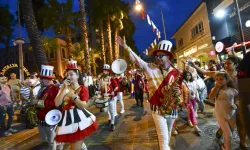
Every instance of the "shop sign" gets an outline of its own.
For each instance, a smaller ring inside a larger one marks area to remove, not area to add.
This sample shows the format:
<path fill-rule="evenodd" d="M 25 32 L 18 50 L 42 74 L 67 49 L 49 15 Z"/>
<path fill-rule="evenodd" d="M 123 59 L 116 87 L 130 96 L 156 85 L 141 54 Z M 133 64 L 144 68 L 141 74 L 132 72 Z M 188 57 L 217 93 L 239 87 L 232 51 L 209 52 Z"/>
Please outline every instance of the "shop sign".
<path fill-rule="evenodd" d="M 200 50 L 207 47 L 208 45 L 209 44 L 204 44 L 200 46 L 199 45 L 198 50 Z"/>
<path fill-rule="evenodd" d="M 239 12 L 240 12 L 248 8 L 249 6 L 250 8 L 250 1 L 248 2 L 241 7 L 239 8 Z M 230 18 L 234 17 L 236 14 L 235 10 L 234 13 L 233 11 L 230 15 Z"/>
<path fill-rule="evenodd" d="M 12 68 L 18 68 L 18 64 L 11 64 L 4 66 L 4 67 L 0 73 L 0 74 L 4 75 L 6 71 L 7 71 Z M 23 70 L 28 77 L 30 74 L 28 70 L 24 67 L 23 66 Z"/>
<path fill-rule="evenodd" d="M 197 46 L 192 47 L 191 49 L 184 52 L 184 56 L 186 57 L 196 52 L 197 52 Z"/>
<path fill-rule="evenodd" d="M 183 58 L 185 56 L 181 55 L 180 54 L 179 58 Z"/>
<path fill-rule="evenodd" d="M 222 52 L 224 48 L 224 44 L 221 42 L 217 42 L 215 46 L 216 53 L 217 52 L 219 53 Z"/>

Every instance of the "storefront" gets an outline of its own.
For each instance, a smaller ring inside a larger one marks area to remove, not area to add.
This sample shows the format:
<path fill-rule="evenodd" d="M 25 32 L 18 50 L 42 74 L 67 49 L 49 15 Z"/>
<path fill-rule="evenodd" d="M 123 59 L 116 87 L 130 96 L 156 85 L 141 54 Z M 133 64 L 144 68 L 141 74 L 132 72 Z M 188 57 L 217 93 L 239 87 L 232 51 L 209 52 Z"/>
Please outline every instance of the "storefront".
<path fill-rule="evenodd" d="M 212 43 L 212 40 L 208 38 L 209 39 L 203 40 L 198 40 L 193 44 L 182 50 L 176 53 L 177 62 L 177 66 L 180 68 L 184 67 L 183 66 L 183 61 L 187 60 L 187 58 L 192 58 L 193 61 L 207 62 L 208 60 L 213 59 L 217 60 L 217 58 L 214 46 Z"/>

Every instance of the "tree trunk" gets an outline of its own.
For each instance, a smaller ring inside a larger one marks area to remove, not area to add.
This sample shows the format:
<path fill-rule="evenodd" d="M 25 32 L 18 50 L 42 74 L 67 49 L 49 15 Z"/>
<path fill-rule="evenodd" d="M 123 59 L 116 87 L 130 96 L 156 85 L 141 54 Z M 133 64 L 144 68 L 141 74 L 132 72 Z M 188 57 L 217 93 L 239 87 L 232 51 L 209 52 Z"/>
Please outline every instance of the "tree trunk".
<path fill-rule="evenodd" d="M 66 47 L 69 57 L 68 55 L 69 59 L 72 58 L 73 54 L 72 53 L 72 41 L 71 37 L 72 39 L 71 29 L 68 27 L 66 27 L 66 33 L 65 31 L 66 37 L 65 41 L 66 39 Z"/>
<path fill-rule="evenodd" d="M 93 76 L 96 76 L 96 64 L 94 55 L 93 53 L 92 57 L 93 71 Z"/>
<path fill-rule="evenodd" d="M 25 23 L 29 38 L 30 38 L 30 43 L 34 52 L 35 56 L 35 58 L 37 66 L 39 69 L 40 70 L 42 64 L 48 64 L 48 61 L 45 53 L 42 47 L 42 44 L 41 39 L 39 34 L 37 24 L 34 15 L 32 3 L 32 0 L 20 0 L 20 5 L 22 12 L 23 18 Z"/>
<path fill-rule="evenodd" d="M 113 61 L 112 47 L 112 43 L 111 30 L 110 18 L 108 18 L 107 23 L 107 32 L 108 44 L 109 58 L 109 62 L 107 63 L 111 64 Z"/>
<path fill-rule="evenodd" d="M 86 22 L 86 16 L 84 4 L 84 0 L 79 0 L 80 7 L 81 19 L 81 36 L 83 41 L 84 49 L 84 58 L 86 66 L 85 68 L 85 72 L 86 74 L 89 70 L 91 73 L 91 69 L 89 55 L 88 40 L 88 36 Z"/>
<path fill-rule="evenodd" d="M 101 56 L 104 64 L 108 63 L 106 61 L 105 49 L 104 38 L 103 23 L 103 21 L 100 21 L 100 26 L 99 24 L 100 32 L 100 36 L 101 50 Z"/>
<path fill-rule="evenodd" d="M 118 36 L 119 30 L 118 28 L 115 28 L 114 35 L 114 60 L 118 59 L 119 57 L 119 46 L 116 42 L 115 40 L 116 40 Z"/>

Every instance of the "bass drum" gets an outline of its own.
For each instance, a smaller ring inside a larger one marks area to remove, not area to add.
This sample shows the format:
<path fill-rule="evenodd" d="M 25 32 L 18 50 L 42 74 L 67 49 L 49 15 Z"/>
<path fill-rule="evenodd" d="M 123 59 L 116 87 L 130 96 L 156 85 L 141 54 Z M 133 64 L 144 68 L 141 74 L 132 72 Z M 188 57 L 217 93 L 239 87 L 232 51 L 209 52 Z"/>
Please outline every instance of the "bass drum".
<path fill-rule="evenodd" d="M 97 99 L 96 101 L 95 99 L 95 104 L 96 108 L 104 108 L 104 109 L 108 107 L 109 105 L 109 99 Z"/>

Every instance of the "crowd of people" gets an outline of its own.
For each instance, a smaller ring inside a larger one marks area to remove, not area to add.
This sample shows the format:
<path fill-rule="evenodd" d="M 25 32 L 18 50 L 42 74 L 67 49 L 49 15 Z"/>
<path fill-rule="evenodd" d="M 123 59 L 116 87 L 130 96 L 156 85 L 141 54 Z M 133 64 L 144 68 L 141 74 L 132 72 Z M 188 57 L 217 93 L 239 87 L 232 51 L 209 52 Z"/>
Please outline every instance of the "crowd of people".
<path fill-rule="evenodd" d="M 115 119 L 118 114 L 116 105 L 118 101 L 121 106 L 120 114 L 125 113 L 125 108 L 123 100 L 124 93 L 135 97 L 135 107 L 144 107 L 144 92 L 147 96 L 147 102 L 149 102 L 158 137 L 160 150 L 170 150 L 169 142 L 172 134 L 178 134 L 178 130 L 175 124 L 179 112 L 186 108 L 187 124 L 194 129 L 195 133 L 200 136 L 202 131 L 198 126 L 198 110 L 202 113 L 206 110 L 204 103 L 205 99 L 215 102 L 214 115 L 220 127 L 216 133 L 215 137 L 219 139 L 224 135 L 224 142 L 221 147 L 226 150 L 230 150 L 231 146 L 232 134 L 236 125 L 239 135 L 241 148 L 246 148 L 246 131 L 242 123 L 238 97 L 239 93 L 238 84 L 238 76 L 237 67 L 242 60 L 235 56 L 230 56 L 220 65 L 213 60 L 209 60 L 207 66 L 205 63 L 193 62 L 191 58 L 183 61 L 183 68 L 178 68 L 171 62 L 173 55 L 170 50 L 173 44 L 166 40 L 159 42 L 158 49 L 153 52 L 155 63 L 148 63 L 143 60 L 128 47 L 122 38 L 118 37 L 117 41 L 129 54 L 130 58 L 137 67 L 119 75 L 113 74 L 109 64 L 104 64 L 101 74 L 96 77 L 92 77 L 91 73 L 81 74 L 76 61 L 70 60 L 63 77 L 57 77 L 53 71 L 54 66 L 42 65 L 40 74 L 33 73 L 23 82 L 16 78 L 16 74 L 11 72 L 9 81 L 4 75 L 0 75 L 0 118 L 1 124 L 5 137 L 18 131 L 10 127 L 13 121 L 14 110 L 19 109 L 26 115 L 26 122 L 27 128 L 32 128 L 38 126 L 39 132 L 42 140 L 48 142 L 50 149 L 54 149 L 58 146 L 62 149 L 64 143 L 70 143 L 72 149 L 77 149 L 86 148 L 83 140 L 97 130 L 98 126 L 96 118 L 88 109 L 90 99 L 102 105 L 95 106 L 102 112 L 107 113 L 107 121 L 110 127 L 110 131 L 115 131 Z M 59 110 L 62 114 L 61 120 L 57 122 L 56 127 L 47 123 L 45 117 L 53 109 Z M 6 114 L 8 114 L 8 122 L 6 127 Z"/>

